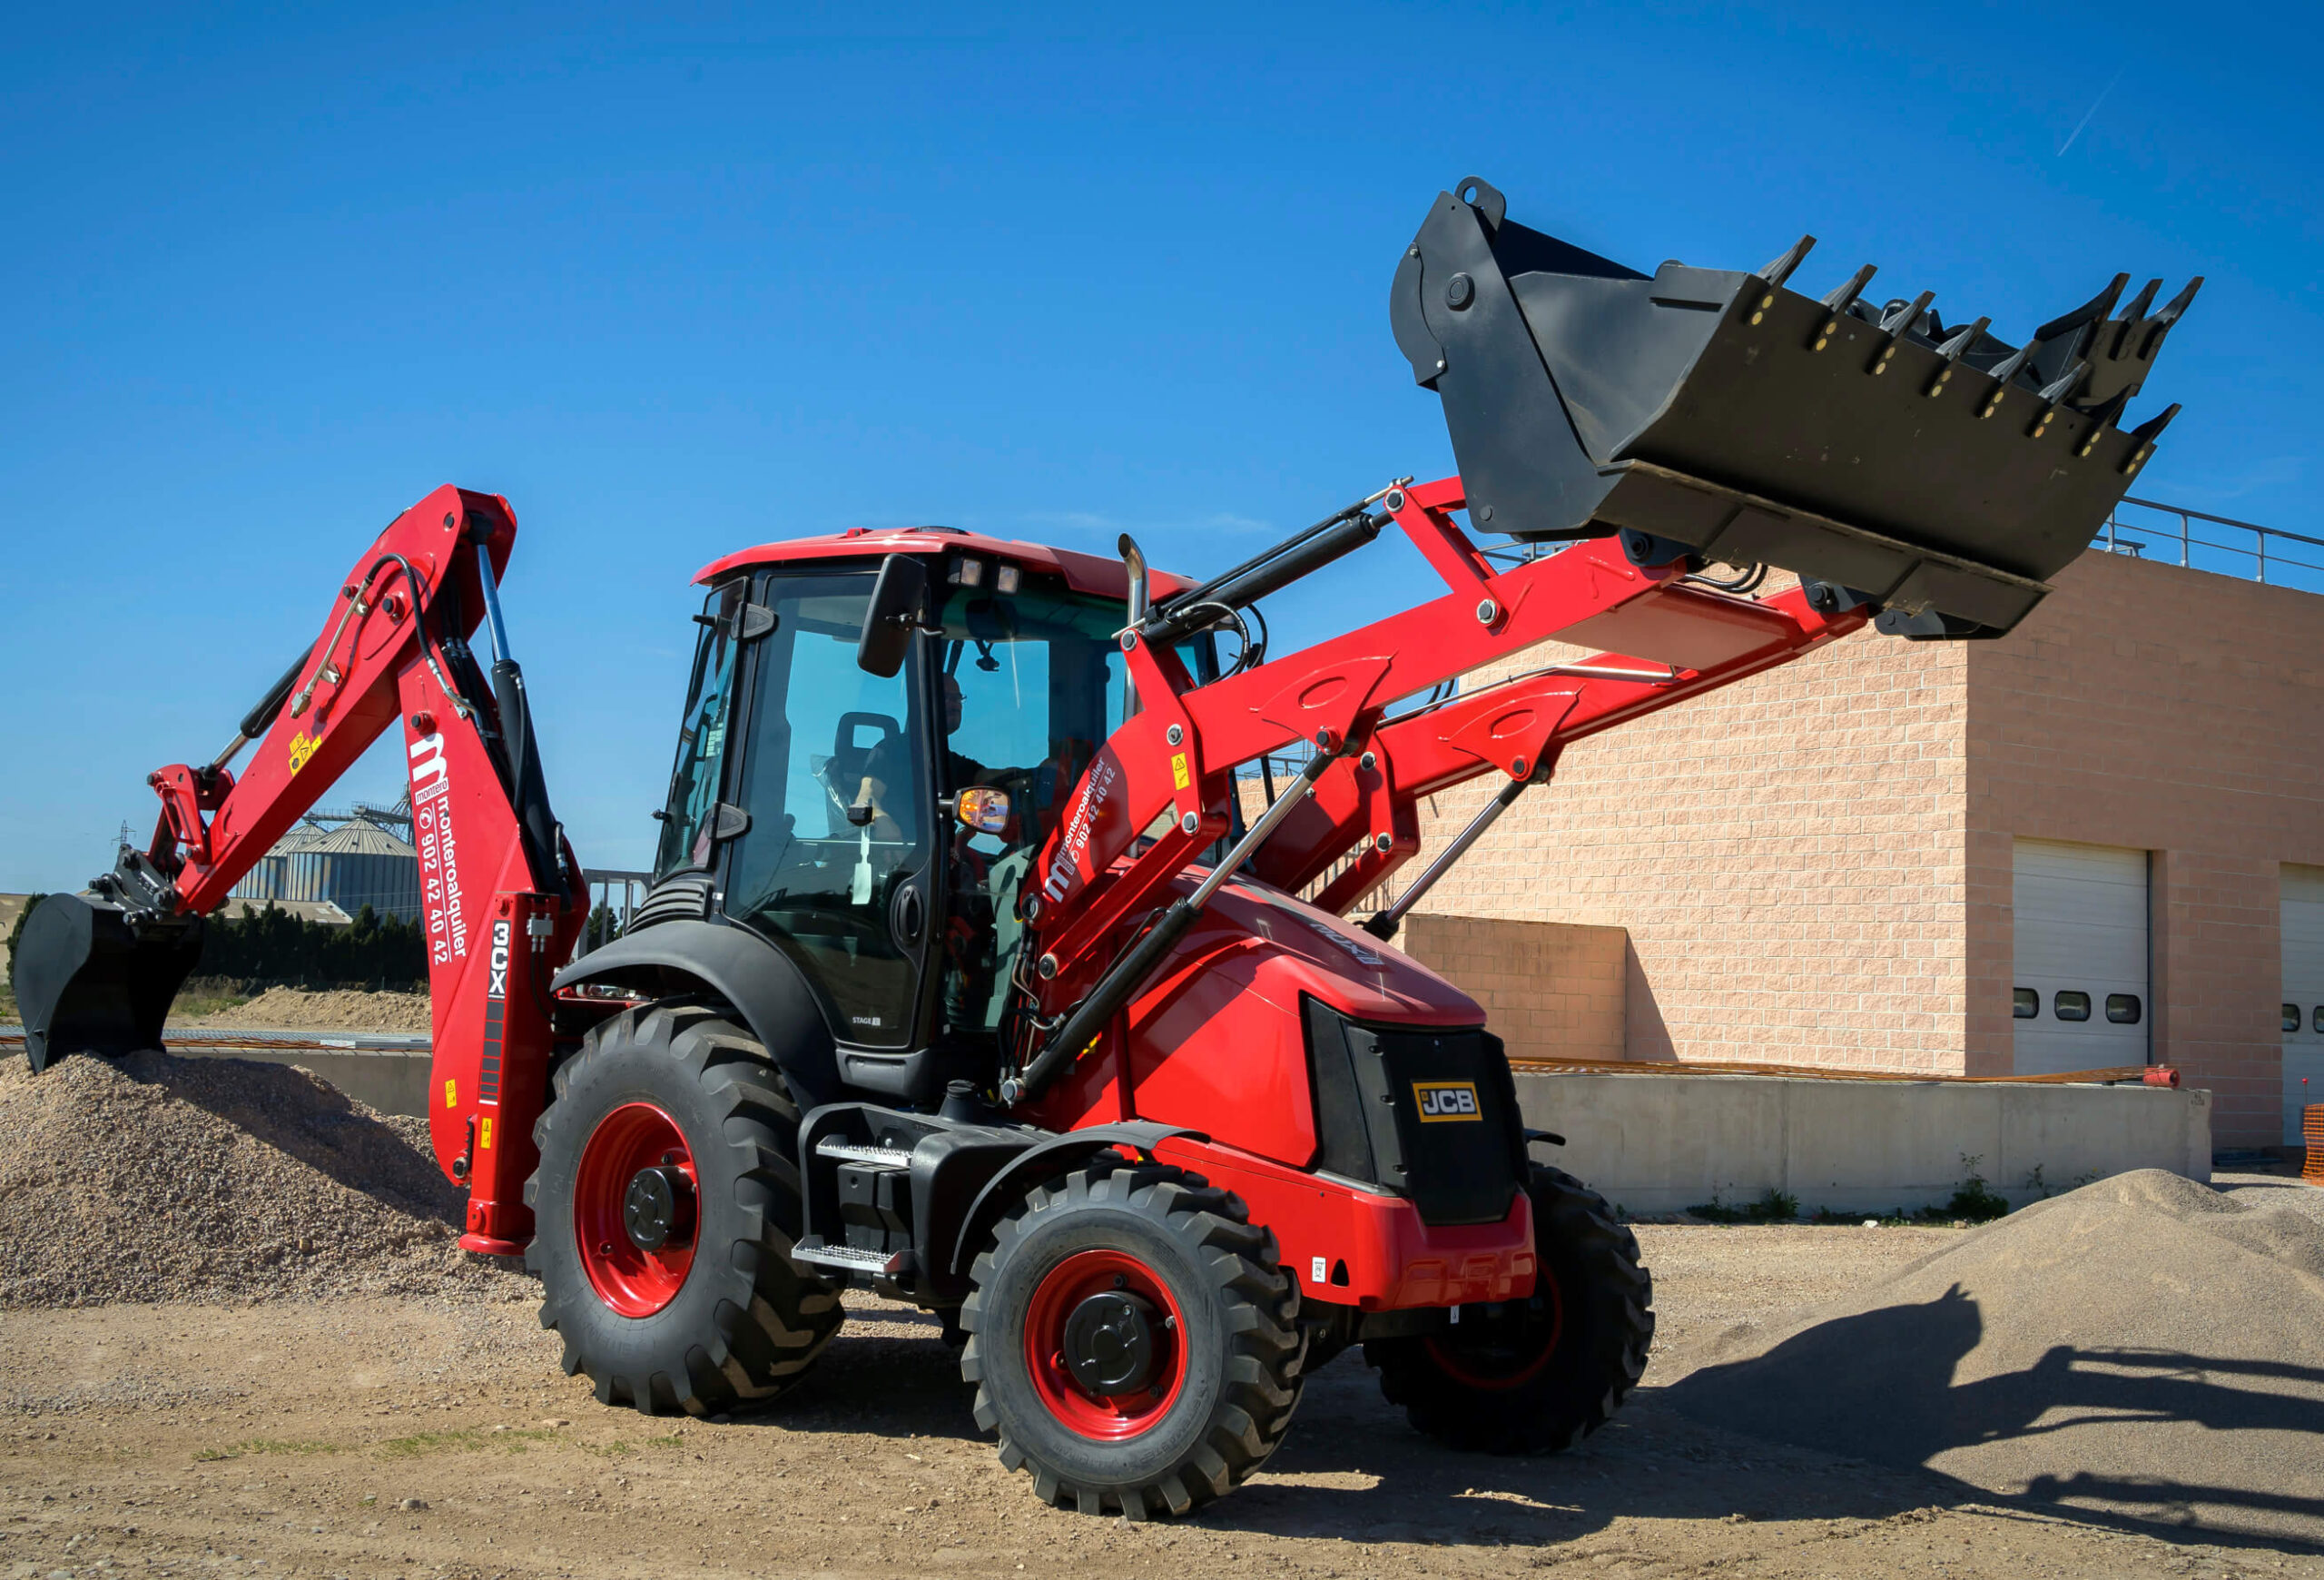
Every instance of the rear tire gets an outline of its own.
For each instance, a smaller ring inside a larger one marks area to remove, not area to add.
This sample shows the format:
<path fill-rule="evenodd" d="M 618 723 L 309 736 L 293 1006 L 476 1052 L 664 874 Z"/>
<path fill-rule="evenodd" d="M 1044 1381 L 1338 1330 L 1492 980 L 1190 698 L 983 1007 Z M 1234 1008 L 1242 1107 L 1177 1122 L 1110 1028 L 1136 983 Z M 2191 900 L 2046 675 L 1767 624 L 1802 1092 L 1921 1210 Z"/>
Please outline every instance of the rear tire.
<path fill-rule="evenodd" d="M 1655 1325 L 1650 1275 L 1641 1264 L 1634 1235 L 1594 1190 L 1558 1170 L 1536 1167 L 1530 1186 L 1540 1271 L 1532 1298 L 1506 1304 L 1497 1318 L 1477 1314 L 1443 1335 L 1370 1341 L 1364 1347 L 1366 1362 L 1379 1370 L 1383 1394 L 1402 1407 L 1413 1427 L 1456 1448 L 1502 1454 L 1539 1454 L 1564 1450 L 1607 1423 L 1643 1373 Z"/>
<path fill-rule="evenodd" d="M 840 1328 L 843 1316 L 836 1290 L 788 1259 L 801 1218 L 795 1149 L 800 1112 L 759 1042 L 712 1007 L 670 1001 L 626 1011 L 589 1032 L 580 1051 L 556 1071 L 553 1100 L 534 1129 L 542 1160 L 525 1194 L 537 1220 L 526 1263 L 544 1282 L 541 1324 L 564 1338 L 564 1371 L 589 1375 L 601 1403 L 631 1405 L 642 1413 L 708 1415 L 763 1406 L 797 1380 Z M 636 1246 L 624 1229 L 630 1182 L 646 1167 L 666 1179 L 683 1173 L 675 1233 L 651 1253 Z"/>
<path fill-rule="evenodd" d="M 1166 1167 L 1098 1165 L 1038 1189 L 999 1227 L 993 1246 L 977 1259 L 960 1322 L 970 1337 L 960 1360 L 963 1378 L 976 1386 L 975 1420 L 999 1436 L 1002 1464 L 1029 1473 L 1043 1501 L 1095 1515 L 1117 1510 L 1130 1519 L 1183 1514 L 1241 1484 L 1273 1451 L 1285 1433 L 1304 1384 L 1297 1285 L 1278 1268 L 1273 1235 L 1248 1223 L 1240 1202 Z M 1078 1385 L 1063 1358 L 1075 1312 L 1116 1293 L 1135 1301 L 1150 1320 L 1138 1330 L 1147 1368 L 1120 1394 L 1098 1393 Z"/>

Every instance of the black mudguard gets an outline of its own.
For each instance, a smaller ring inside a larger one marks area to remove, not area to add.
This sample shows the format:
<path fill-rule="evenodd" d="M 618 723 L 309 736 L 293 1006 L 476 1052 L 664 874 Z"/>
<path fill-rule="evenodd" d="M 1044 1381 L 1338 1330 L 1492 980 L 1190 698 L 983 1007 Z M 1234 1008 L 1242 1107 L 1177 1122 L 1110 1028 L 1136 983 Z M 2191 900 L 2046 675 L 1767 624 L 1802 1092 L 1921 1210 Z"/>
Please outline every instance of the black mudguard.
<path fill-rule="evenodd" d="M 625 987 L 663 996 L 705 988 L 734 1009 L 784 1076 L 803 1109 L 830 1102 L 840 1095 L 835 1044 L 812 991 L 800 969 L 773 945 L 744 929 L 699 921 L 672 920 L 642 929 L 589 953 L 557 973 L 552 983 L 556 991 L 593 983 Z"/>

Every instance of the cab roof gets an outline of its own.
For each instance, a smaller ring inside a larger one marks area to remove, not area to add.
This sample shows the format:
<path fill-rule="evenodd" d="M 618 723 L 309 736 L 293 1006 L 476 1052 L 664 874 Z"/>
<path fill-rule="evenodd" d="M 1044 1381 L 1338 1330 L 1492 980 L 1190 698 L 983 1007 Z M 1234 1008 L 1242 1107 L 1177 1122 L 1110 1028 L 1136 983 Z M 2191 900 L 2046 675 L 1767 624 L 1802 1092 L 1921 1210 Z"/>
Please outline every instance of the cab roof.
<path fill-rule="evenodd" d="M 1059 573 L 1072 590 L 1120 599 L 1128 597 L 1128 572 L 1119 559 L 1021 541 L 999 539 L 951 528 L 912 527 L 897 528 L 850 528 L 838 534 L 766 543 L 726 555 L 706 565 L 694 578 L 695 585 L 708 584 L 737 570 L 765 566 L 909 552 L 931 556 L 961 553 L 1012 562 L 1031 570 Z M 1195 585 L 1190 579 L 1157 569 L 1149 569 L 1149 594 L 1157 599 L 1186 591 Z"/>

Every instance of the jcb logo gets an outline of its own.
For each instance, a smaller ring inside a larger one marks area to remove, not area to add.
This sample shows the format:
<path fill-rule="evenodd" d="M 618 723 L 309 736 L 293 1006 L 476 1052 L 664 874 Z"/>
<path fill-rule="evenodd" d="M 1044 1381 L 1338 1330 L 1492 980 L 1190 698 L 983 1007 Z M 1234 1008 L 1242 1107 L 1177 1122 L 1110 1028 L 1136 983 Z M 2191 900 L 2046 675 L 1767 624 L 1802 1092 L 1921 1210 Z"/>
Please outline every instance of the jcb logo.
<path fill-rule="evenodd" d="M 1471 1081 L 1415 1081 L 1413 1089 L 1422 1122 L 1475 1121 L 1482 1118 L 1476 1089 Z"/>

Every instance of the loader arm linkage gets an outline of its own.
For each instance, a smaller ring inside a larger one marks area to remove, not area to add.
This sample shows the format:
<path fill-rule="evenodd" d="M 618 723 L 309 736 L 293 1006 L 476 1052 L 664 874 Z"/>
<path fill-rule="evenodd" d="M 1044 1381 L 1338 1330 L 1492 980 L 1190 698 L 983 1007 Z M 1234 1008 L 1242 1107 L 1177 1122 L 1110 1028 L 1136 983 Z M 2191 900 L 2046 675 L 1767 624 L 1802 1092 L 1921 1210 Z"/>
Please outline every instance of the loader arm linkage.
<path fill-rule="evenodd" d="M 399 516 L 355 563 L 315 643 L 248 716 L 230 746 L 207 765 L 169 765 L 147 777 L 162 804 L 152 842 L 95 883 L 100 904 L 42 905 L 26 926 L 53 968 L 34 974 L 55 984 L 25 1007 L 35 1068 L 65 1052 L 158 1047 L 168 1002 L 198 957 L 202 919 L 384 732 L 400 723 L 409 782 L 432 1007 L 430 1142 L 447 1175 L 470 1187 L 464 1247 L 513 1255 L 531 1235 L 521 1190 L 536 1162 L 531 1132 L 543 1100 L 550 1046 L 549 971 L 569 953 L 586 911 L 583 875 L 547 806 L 521 675 L 498 628 L 495 585 L 513 547 L 516 519 L 505 499 L 443 487 Z M 487 679 L 467 642 L 489 614 L 497 658 Z M 239 778 L 228 765 L 253 741 L 253 755 Z M 30 932 L 44 920 L 58 933 L 44 945 Z"/>
<path fill-rule="evenodd" d="M 1050 1028 L 1085 1000 L 1122 953 L 1126 927 L 1143 919 L 1173 879 L 1230 829 L 1237 766 L 1303 741 L 1322 759 L 1285 794 L 1302 798 L 1248 854 L 1252 874 L 1285 890 L 1303 890 L 1344 862 L 1315 903 L 1344 915 L 1419 852 L 1416 802 L 1492 772 L 1520 784 L 1546 782 L 1565 745 L 1778 666 L 1859 629 L 1877 608 L 1810 585 L 1757 600 L 1699 585 L 1684 561 L 1640 566 L 1615 536 L 1577 542 L 1556 554 L 1506 567 L 1487 559 L 1451 517 L 1465 501 L 1459 478 L 1389 489 L 1384 508 L 1448 586 L 1443 597 L 1199 687 L 1173 653 L 1130 629 L 1120 638 L 1140 706 L 1099 751 L 1039 860 L 1040 886 L 1027 913 L 1038 933 L 1035 1002 Z M 1392 705 L 1551 639 L 1600 650 L 1594 657 L 1545 666 L 1445 702 L 1390 715 Z M 1045 1081 L 1019 1085 L 1027 1099 Z"/>

